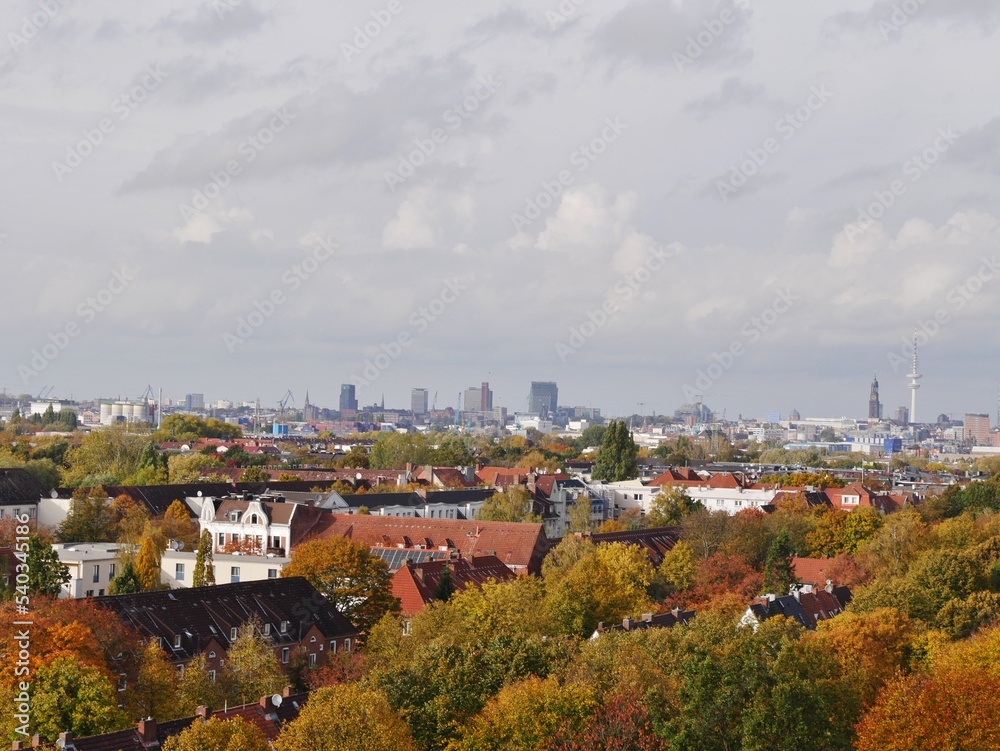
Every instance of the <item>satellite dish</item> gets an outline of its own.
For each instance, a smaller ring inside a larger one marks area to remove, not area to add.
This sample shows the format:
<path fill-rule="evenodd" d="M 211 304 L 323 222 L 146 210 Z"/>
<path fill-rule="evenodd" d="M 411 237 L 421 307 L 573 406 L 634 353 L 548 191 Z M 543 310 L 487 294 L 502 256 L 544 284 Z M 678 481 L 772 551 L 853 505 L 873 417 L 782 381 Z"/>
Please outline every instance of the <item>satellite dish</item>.
<path fill-rule="evenodd" d="M 56 489 L 52 489 L 50 493 L 50 498 L 55 499 L 59 498 L 59 494 Z"/>
<path fill-rule="evenodd" d="M 359 472 L 356 475 L 356 479 L 358 480 L 362 480 L 363 478 L 363 474 Z"/>
<path fill-rule="evenodd" d="M 282 703 L 283 699 L 282 694 L 274 694 L 272 697 L 272 702 L 275 707 L 280 707 Z"/>
<path fill-rule="evenodd" d="M 198 492 L 197 490 L 197 497 L 203 497 L 203 493 L 200 489 Z"/>

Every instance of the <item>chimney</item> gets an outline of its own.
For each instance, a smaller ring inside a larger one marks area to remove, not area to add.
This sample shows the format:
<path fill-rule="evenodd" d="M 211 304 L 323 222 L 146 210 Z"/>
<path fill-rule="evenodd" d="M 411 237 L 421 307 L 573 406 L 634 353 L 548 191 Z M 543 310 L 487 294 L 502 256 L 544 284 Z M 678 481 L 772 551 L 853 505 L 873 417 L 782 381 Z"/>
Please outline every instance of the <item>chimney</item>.
<path fill-rule="evenodd" d="M 634 621 L 631 617 L 627 617 L 623 619 L 623 626 L 624 630 L 628 631 L 632 630 L 633 625 Z"/>
<path fill-rule="evenodd" d="M 262 709 L 267 710 L 272 707 L 272 699 L 271 695 L 262 696 L 259 700 L 259 705 Z"/>
<path fill-rule="evenodd" d="M 11 751 L 22 751 L 22 742 L 20 741 L 13 741 L 11 747 Z"/>
<path fill-rule="evenodd" d="M 283 698 L 288 698 L 293 695 L 294 691 L 294 686 L 288 685 L 282 690 L 282 694 Z"/>
<path fill-rule="evenodd" d="M 195 715 L 207 721 L 212 715 L 212 709 L 206 706 L 202 705 L 196 708 Z"/>
<path fill-rule="evenodd" d="M 140 739 L 144 743 L 150 743 L 156 740 L 157 734 L 157 726 L 156 722 L 152 717 L 148 717 L 147 719 L 139 721 L 137 728 Z"/>
<path fill-rule="evenodd" d="M 40 748 L 42 745 L 42 743 L 40 735 L 36 734 L 31 737 L 31 748 Z"/>
<path fill-rule="evenodd" d="M 644 613 L 642 616 L 642 621 L 647 623 L 651 623 L 653 619 L 653 614 L 651 613 Z"/>

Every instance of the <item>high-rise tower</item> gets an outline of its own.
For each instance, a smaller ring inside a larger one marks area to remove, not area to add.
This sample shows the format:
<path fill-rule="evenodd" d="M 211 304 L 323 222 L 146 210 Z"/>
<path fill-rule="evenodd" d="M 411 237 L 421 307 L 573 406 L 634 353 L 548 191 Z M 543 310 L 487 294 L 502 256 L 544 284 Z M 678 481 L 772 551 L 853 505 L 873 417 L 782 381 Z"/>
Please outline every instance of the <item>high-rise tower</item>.
<path fill-rule="evenodd" d="M 919 381 L 923 377 L 918 372 L 918 362 L 917 331 L 914 335 L 912 365 L 911 371 L 907 377 L 909 381 L 909 387 L 911 391 L 911 404 L 909 418 L 911 424 L 917 424 L 917 415 L 916 406 L 917 392 L 920 387 Z"/>

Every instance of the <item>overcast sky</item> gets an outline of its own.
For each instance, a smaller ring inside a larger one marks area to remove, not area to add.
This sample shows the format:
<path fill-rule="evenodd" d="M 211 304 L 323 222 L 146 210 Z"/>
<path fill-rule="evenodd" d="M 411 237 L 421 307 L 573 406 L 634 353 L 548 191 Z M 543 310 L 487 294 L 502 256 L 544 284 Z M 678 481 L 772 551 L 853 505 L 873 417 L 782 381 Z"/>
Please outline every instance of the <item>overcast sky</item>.
<path fill-rule="evenodd" d="M 0 388 L 65 397 L 138 396 L 149 384 L 178 399 L 186 393 L 275 404 L 286 391 L 335 408 L 341 383 L 358 377 L 361 402 L 408 406 L 411 387 L 427 387 L 441 406 L 454 405 L 458 391 L 490 379 L 497 404 L 522 410 L 531 380 L 557 380 L 562 404 L 599 406 L 609 413 L 671 412 L 694 392 L 727 417 L 797 410 L 815 416 L 865 416 L 871 376 L 878 371 L 887 415 L 908 401 L 904 342 L 922 327 L 920 420 L 945 412 L 997 411 L 1000 233 L 999 7 L 994 0 L 908 0 L 904 11 L 888 0 L 734 0 L 518 0 L 351 2 L 252 0 L 138 3 L 133 0 L 8 0 L 0 13 L 0 166 L 3 309 Z M 858 210 L 874 205 L 875 219 L 860 219 Z"/>

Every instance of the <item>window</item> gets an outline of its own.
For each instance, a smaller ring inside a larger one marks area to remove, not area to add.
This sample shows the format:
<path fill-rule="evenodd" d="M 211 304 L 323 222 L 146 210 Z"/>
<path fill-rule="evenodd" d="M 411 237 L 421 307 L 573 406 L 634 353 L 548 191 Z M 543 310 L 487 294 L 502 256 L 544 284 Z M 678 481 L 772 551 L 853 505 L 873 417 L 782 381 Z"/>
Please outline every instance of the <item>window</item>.
<path fill-rule="evenodd" d="M 112 562 L 109 566 L 109 580 L 114 579 L 116 575 L 116 564 Z"/>
<path fill-rule="evenodd" d="M 282 620 L 280 626 L 280 630 L 282 634 L 287 633 L 288 626 L 289 622 L 286 620 Z"/>
<path fill-rule="evenodd" d="M 120 673 L 119 677 L 117 689 L 120 692 L 125 691 L 127 687 L 126 673 Z"/>
<path fill-rule="evenodd" d="M 411 621 L 407 620 L 403 622 L 402 631 L 402 636 L 407 636 L 411 635 L 412 631 Z"/>
<path fill-rule="evenodd" d="M 100 564 L 94 564 L 93 569 L 93 577 L 92 579 L 93 583 L 98 583 L 100 580 Z"/>
<path fill-rule="evenodd" d="M 335 640 L 332 640 L 330 646 L 330 650 L 331 654 L 336 654 L 337 650 L 337 644 Z"/>
<path fill-rule="evenodd" d="M 185 567 L 185 563 L 175 563 L 175 576 L 176 580 L 180 581 L 184 581 Z"/>
<path fill-rule="evenodd" d="M 235 641 L 238 637 L 238 628 L 234 626 L 231 630 L 230 635 L 230 639 L 231 641 Z"/>
<path fill-rule="evenodd" d="M 234 543 L 239 543 L 240 539 L 240 535 L 238 534 L 232 534 L 231 536 L 233 544 Z"/>
<path fill-rule="evenodd" d="M 218 546 L 220 547 L 224 547 L 225 545 L 225 537 L 224 533 L 218 533 Z"/>
<path fill-rule="evenodd" d="M 289 648 L 282 648 L 281 660 L 283 664 L 289 664 L 289 656 L 290 652 Z"/>
<path fill-rule="evenodd" d="M 179 649 L 181 646 L 182 635 L 178 634 L 174 635 L 174 639 L 173 643 L 174 649 Z"/>
<path fill-rule="evenodd" d="M 98 591 L 98 595 L 99 597 L 103 597 L 105 594 L 105 590 L 103 589 L 99 589 Z"/>
<path fill-rule="evenodd" d="M 217 655 L 217 653 L 213 650 L 208 654 L 209 659 L 215 659 Z"/>
<path fill-rule="evenodd" d="M 208 672 L 210 679 L 211 682 L 214 683 L 216 682 L 216 670 L 209 670 Z"/>
<path fill-rule="evenodd" d="M 280 548 L 282 547 L 281 542 L 281 538 L 275 535 L 272 539 L 272 547 L 276 548 Z"/>
<path fill-rule="evenodd" d="M 317 655 L 312 652 L 309 656 L 308 663 L 310 668 L 315 668 L 317 664 Z"/>
<path fill-rule="evenodd" d="M 267 574 L 267 579 L 274 579 L 278 578 L 278 569 L 274 568 L 269 568 Z"/>
<path fill-rule="evenodd" d="M 240 567 L 234 565 L 231 569 L 230 579 L 231 583 L 240 583 Z"/>
<path fill-rule="evenodd" d="M 92 597 L 93 597 L 93 590 L 87 590 L 85 593 L 85 597 L 89 598 Z"/>
<path fill-rule="evenodd" d="M 269 636 L 270 634 L 271 628 L 271 624 L 269 623 L 265 623 L 263 632 L 265 636 Z"/>
<path fill-rule="evenodd" d="M 256 514 L 252 514 L 250 523 L 253 525 L 257 525 L 258 523 L 258 517 Z"/>
<path fill-rule="evenodd" d="M 232 511 L 230 514 L 230 521 L 237 522 L 239 521 L 239 512 L 237 511 Z"/>
<path fill-rule="evenodd" d="M 315 636 L 314 636 L 310 638 L 310 643 L 315 643 L 317 640 Z"/>
<path fill-rule="evenodd" d="M 344 641 L 344 649 L 347 653 L 351 651 L 351 639 L 347 637 Z"/>

